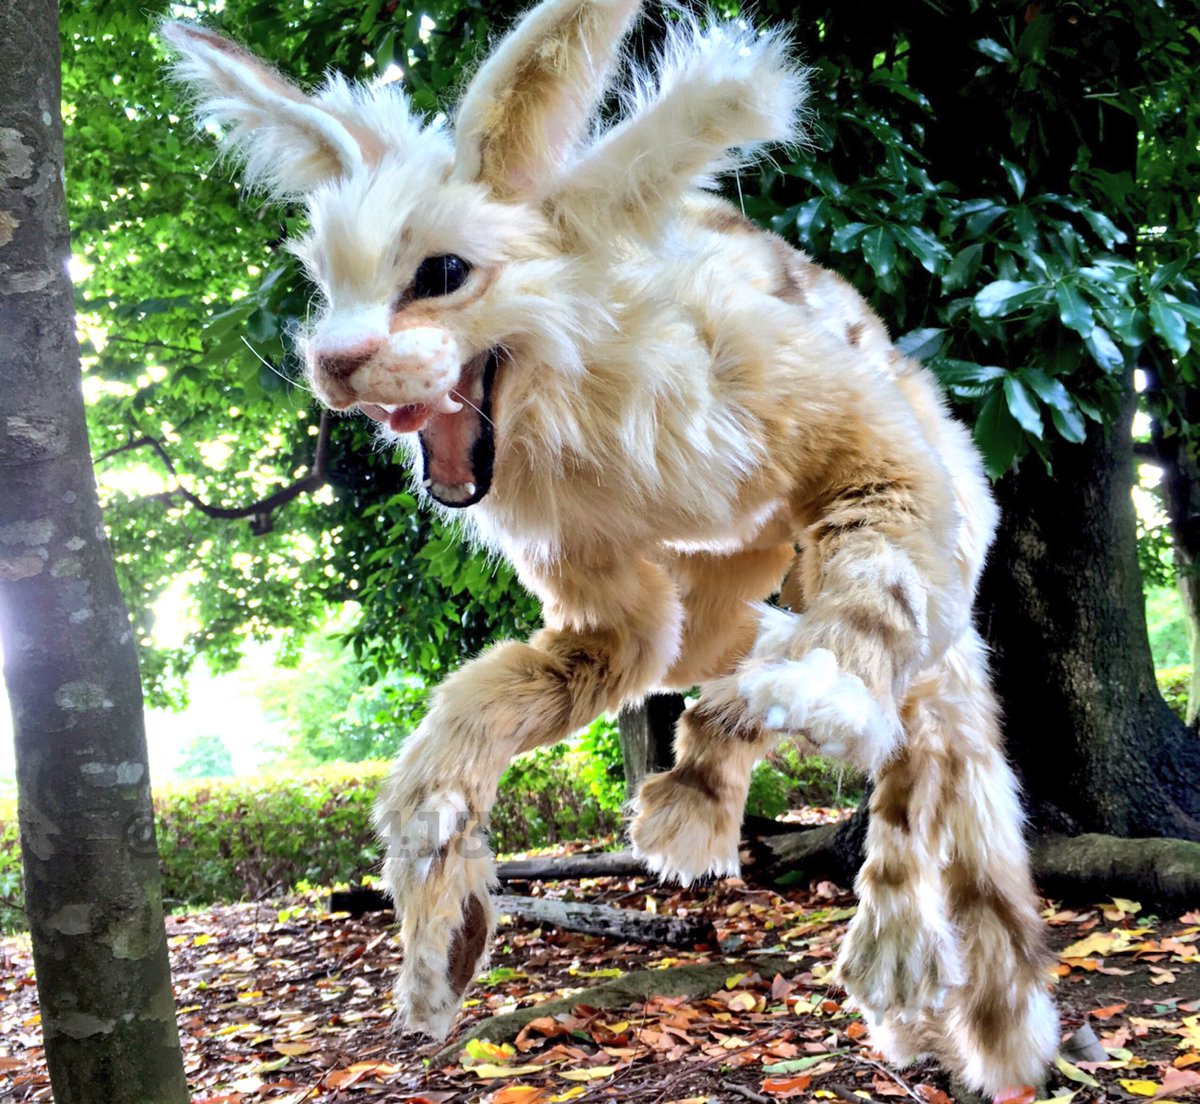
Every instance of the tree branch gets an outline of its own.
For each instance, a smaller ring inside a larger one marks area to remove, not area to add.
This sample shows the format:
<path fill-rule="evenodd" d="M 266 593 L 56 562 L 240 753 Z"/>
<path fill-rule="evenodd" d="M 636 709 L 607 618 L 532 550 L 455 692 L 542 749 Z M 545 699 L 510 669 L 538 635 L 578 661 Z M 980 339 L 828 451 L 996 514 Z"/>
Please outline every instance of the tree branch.
<path fill-rule="evenodd" d="M 96 457 L 97 464 L 123 453 L 149 447 L 159 458 L 177 484 L 174 489 L 145 497 L 151 500 L 169 500 L 176 497 L 182 497 L 208 517 L 219 519 L 251 518 L 251 531 L 256 535 L 263 535 L 273 528 L 271 514 L 303 493 L 314 491 L 327 482 L 327 466 L 332 419 L 329 411 L 322 411 L 313 460 L 308 474 L 257 502 L 237 507 L 222 507 L 210 505 L 179 483 L 179 475 L 169 454 L 161 442 L 149 436 L 134 438 Z"/>

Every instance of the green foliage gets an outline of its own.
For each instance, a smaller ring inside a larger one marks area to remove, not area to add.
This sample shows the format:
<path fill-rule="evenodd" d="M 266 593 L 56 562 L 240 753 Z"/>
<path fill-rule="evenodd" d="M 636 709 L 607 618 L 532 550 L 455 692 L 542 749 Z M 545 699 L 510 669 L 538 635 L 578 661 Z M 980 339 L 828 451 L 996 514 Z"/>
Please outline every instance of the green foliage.
<path fill-rule="evenodd" d="M 1178 717 L 1182 720 L 1186 720 L 1186 714 L 1192 670 L 1187 664 L 1156 670 L 1156 676 L 1159 689 L 1164 699 Z"/>
<path fill-rule="evenodd" d="M 427 689 L 421 677 L 392 671 L 371 684 L 363 685 L 360 670 L 340 633 L 328 631 L 312 635 L 296 658 L 294 667 L 276 671 L 271 679 L 257 687 L 257 696 L 266 715 L 280 724 L 287 736 L 283 760 L 302 766 L 385 758 L 395 753 L 404 737 L 412 731 L 426 707 Z"/>
<path fill-rule="evenodd" d="M 1178 669 L 1191 662 L 1186 616 L 1179 593 L 1173 586 L 1153 586 L 1146 590 L 1146 615 L 1151 650 L 1156 668 L 1163 669 Z"/>
<path fill-rule="evenodd" d="M 16 799 L 0 799 L 0 933 L 22 929 L 25 924 L 25 916 L 21 905 L 23 901 L 23 872 L 21 861 Z"/>
<path fill-rule="evenodd" d="M 746 815 L 774 818 L 791 809 L 803 806 L 855 806 L 862 795 L 863 779 L 847 768 L 831 764 L 817 757 L 803 755 L 793 744 L 786 744 L 755 766 L 746 805 Z"/>
<path fill-rule="evenodd" d="M 924 0 L 902 0 L 863 19 L 848 5 L 763 3 L 754 19 L 794 22 L 793 37 L 814 67 L 812 143 L 729 185 L 752 216 L 792 239 L 860 287 L 895 331 L 903 350 L 929 361 L 972 426 L 994 476 L 1033 453 L 1044 463 L 1115 415 L 1133 361 L 1153 368 L 1156 383 L 1146 400 L 1169 429 L 1183 431 L 1180 396 L 1194 386 L 1200 295 L 1193 279 L 1200 170 L 1200 41 L 1190 8 L 1176 1 L 1033 6 L 969 5 L 951 17 Z M 74 251 L 94 268 L 78 285 L 92 442 L 100 455 L 150 436 L 163 440 L 186 486 L 211 503 L 245 504 L 290 481 L 310 463 L 318 416 L 301 384 L 292 336 L 307 312 L 310 293 L 283 246 L 299 227 L 298 210 L 246 199 L 214 177 L 212 147 L 195 139 L 152 37 L 151 13 L 105 0 L 63 0 L 64 92 Z M 278 632 L 298 638 L 349 599 L 362 610 L 347 636 L 367 680 L 381 684 L 384 717 L 407 716 L 408 702 L 388 705 L 397 671 L 432 681 L 498 636 L 523 635 L 537 619 L 537 603 L 520 591 L 508 569 L 468 554 L 447 527 L 416 508 L 402 463 L 375 450 L 362 423 L 341 418 L 333 423 L 329 486 L 281 510 L 271 532 L 255 537 L 244 522 L 213 520 L 183 503 L 157 455 L 143 446 L 112 455 L 99 466 L 115 553 L 140 640 L 147 688 L 157 699 L 179 694 L 179 677 L 199 653 L 220 665 L 234 664 L 244 640 Z M 366 77 L 396 61 L 418 108 L 444 108 L 490 36 L 510 21 L 518 5 L 490 0 L 305 4 L 201 0 L 200 16 L 311 84 L 327 68 Z M 186 581 L 197 628 L 180 644 L 155 641 L 152 606 L 178 580 Z M 659 32 L 648 20 L 636 48 L 644 53 Z M 333 755 L 340 736 L 310 755 Z M 353 754 L 376 753 L 364 739 Z"/>
<path fill-rule="evenodd" d="M 371 826 L 371 808 L 386 768 L 377 762 L 366 767 L 338 767 L 283 775 L 169 786 L 154 793 L 164 898 L 173 904 L 199 904 L 286 892 L 301 880 L 323 885 L 374 871 L 379 855 Z"/>
<path fill-rule="evenodd" d="M 181 751 L 180 760 L 175 769 L 175 776 L 184 779 L 213 779 L 232 776 L 235 772 L 233 762 L 228 748 L 220 735 L 213 733 L 202 733 L 191 738 Z"/>
<path fill-rule="evenodd" d="M 1197 90 L 1198 38 L 1182 6 L 1104 3 L 1072 19 L 1051 5 L 1037 11 L 983 4 L 956 21 L 954 46 L 910 5 L 896 5 L 893 25 L 875 29 L 876 49 L 868 62 L 861 47 L 862 29 L 812 12 L 797 34 L 817 55 L 814 151 L 766 171 L 751 212 L 851 279 L 900 333 L 901 350 L 928 361 L 971 419 L 990 474 L 998 477 L 1031 450 L 1049 465 L 1057 448 L 1084 440 L 1088 421 L 1109 422 L 1116 414 L 1128 367 L 1137 355 L 1153 355 L 1172 379 L 1192 380 L 1193 362 L 1185 359 L 1200 322 L 1200 294 L 1187 272 L 1196 251 L 1195 188 L 1179 187 L 1200 173 L 1194 112 L 1182 108 L 1183 89 Z M 1150 166 L 1162 192 L 1152 198 L 1135 181 Z"/>

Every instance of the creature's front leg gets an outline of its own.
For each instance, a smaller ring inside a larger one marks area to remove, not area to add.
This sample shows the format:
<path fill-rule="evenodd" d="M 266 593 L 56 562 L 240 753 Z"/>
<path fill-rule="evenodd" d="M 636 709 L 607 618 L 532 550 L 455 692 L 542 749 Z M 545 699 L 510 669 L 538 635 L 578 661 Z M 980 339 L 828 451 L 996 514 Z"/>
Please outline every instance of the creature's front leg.
<path fill-rule="evenodd" d="M 642 562 L 619 571 L 591 572 L 586 578 L 552 581 L 567 600 L 547 602 L 547 619 L 556 626 L 537 633 L 528 644 L 512 642 L 496 646 L 461 669 L 440 687 L 428 716 L 404 746 L 376 808 L 377 826 L 386 845 L 385 879 L 401 918 L 405 955 L 396 987 L 396 1008 L 402 1025 L 440 1037 L 448 1032 L 461 999 L 487 953 L 495 918 L 488 891 L 495 874 L 484 830 L 500 776 L 513 755 L 561 739 L 603 711 L 641 694 L 662 675 L 678 647 L 680 617 L 673 587 L 658 567 Z"/>

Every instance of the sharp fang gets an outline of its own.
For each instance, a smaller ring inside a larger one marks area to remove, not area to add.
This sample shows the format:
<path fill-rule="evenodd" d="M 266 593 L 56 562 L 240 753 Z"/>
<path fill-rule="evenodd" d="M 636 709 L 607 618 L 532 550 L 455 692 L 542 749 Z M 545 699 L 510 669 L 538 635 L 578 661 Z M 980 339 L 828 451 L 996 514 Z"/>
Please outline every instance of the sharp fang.
<path fill-rule="evenodd" d="M 430 488 L 432 484 L 433 480 L 430 478 L 426 478 L 421 481 L 422 487 L 426 489 Z"/>
<path fill-rule="evenodd" d="M 452 414 L 456 413 L 462 409 L 463 404 L 452 398 L 449 391 L 438 398 L 431 406 L 435 413 Z"/>
<path fill-rule="evenodd" d="M 472 482 L 468 482 L 462 485 L 462 488 L 465 493 L 465 497 L 472 497 L 476 492 L 476 485 Z"/>

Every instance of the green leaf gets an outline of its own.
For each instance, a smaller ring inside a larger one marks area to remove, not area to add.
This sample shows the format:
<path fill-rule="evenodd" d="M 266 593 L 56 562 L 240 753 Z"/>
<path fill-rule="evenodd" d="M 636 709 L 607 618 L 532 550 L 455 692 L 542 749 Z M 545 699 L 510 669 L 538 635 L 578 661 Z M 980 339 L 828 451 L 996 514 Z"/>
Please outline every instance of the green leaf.
<path fill-rule="evenodd" d="M 1190 350 L 1190 340 L 1187 333 L 1187 326 L 1185 318 L 1161 297 L 1156 297 L 1150 301 L 1149 312 L 1149 319 L 1154 330 L 1177 356 L 1184 356 Z"/>
<path fill-rule="evenodd" d="M 1074 402 L 1061 381 L 1048 376 L 1041 369 L 1031 368 L 1023 368 L 1018 373 L 1020 378 L 1038 397 L 1049 406 L 1063 410 L 1075 409 Z"/>
<path fill-rule="evenodd" d="M 1056 429 L 1065 440 L 1075 444 L 1082 443 L 1085 438 L 1085 427 L 1082 416 L 1078 409 L 1062 410 L 1056 407 L 1052 407 L 1050 412 L 1052 421 Z"/>
<path fill-rule="evenodd" d="M 979 269 L 983 253 L 983 244 L 975 243 L 961 250 L 954 258 L 943 276 L 942 285 L 944 291 L 948 292 L 958 290 L 969 284 Z"/>
<path fill-rule="evenodd" d="M 1010 468 L 1020 446 L 1023 434 L 1021 428 L 1010 413 L 1006 398 L 1000 391 L 996 391 L 985 400 L 974 428 L 974 437 L 983 455 L 987 474 L 994 479 L 998 479 Z"/>
<path fill-rule="evenodd" d="M 974 298 L 975 312 L 983 318 L 1004 316 L 1044 294 L 1045 286 L 1024 281 L 997 280 L 981 289 Z"/>
<path fill-rule="evenodd" d="M 852 250 L 868 228 L 868 224 L 861 222 L 848 222 L 834 231 L 831 237 L 831 245 L 834 251 L 844 253 Z"/>
<path fill-rule="evenodd" d="M 848 1052 L 845 1048 L 825 1053 L 770 1064 L 762 1066 L 763 1072 L 772 1074 L 800 1072 L 812 1068 L 829 1059 L 839 1056 Z"/>
<path fill-rule="evenodd" d="M 1118 228 L 1105 214 L 1090 207 L 1081 207 L 1080 212 L 1089 225 L 1107 248 L 1112 248 L 1115 244 L 1124 243 L 1128 237 L 1126 233 Z"/>
<path fill-rule="evenodd" d="M 897 236 L 901 242 L 918 260 L 926 271 L 936 275 L 949 259 L 949 253 L 945 246 L 931 233 L 923 227 L 914 225 L 901 225 L 895 228 Z"/>
<path fill-rule="evenodd" d="M 1000 162 L 1017 199 L 1022 199 L 1026 190 L 1027 182 L 1026 177 L 1022 169 L 1014 163 L 1001 156 Z"/>
<path fill-rule="evenodd" d="M 1020 426 L 1035 437 L 1042 438 L 1044 431 L 1044 425 L 1036 403 L 1028 390 L 1018 378 L 1010 375 L 1003 380 L 1003 387 L 1009 410 Z"/>
<path fill-rule="evenodd" d="M 952 387 L 965 384 L 978 385 L 1001 380 L 1008 375 L 1008 370 L 997 366 L 983 366 L 967 361 L 951 359 L 937 361 L 931 365 L 939 379 L 945 386 Z"/>
<path fill-rule="evenodd" d="M 1060 317 L 1063 324 L 1086 338 L 1090 336 L 1095 327 L 1095 318 L 1091 307 L 1083 297 L 1075 284 L 1063 281 L 1055 289 L 1055 298 L 1059 307 Z"/>
<path fill-rule="evenodd" d="M 923 361 L 937 354 L 943 343 L 946 331 L 945 327 L 931 327 L 914 330 L 905 334 L 895 341 L 896 348 L 905 355 L 914 359 Z"/>
<path fill-rule="evenodd" d="M 1125 363 L 1124 355 L 1105 329 L 1097 325 L 1086 339 L 1085 343 L 1093 359 L 1102 370 L 1110 374 L 1122 370 Z"/>
<path fill-rule="evenodd" d="M 974 45 L 975 49 L 986 56 L 1001 62 L 1008 62 L 1013 60 L 1013 56 L 1009 50 L 993 39 L 985 38 L 976 41 Z"/>
<path fill-rule="evenodd" d="M 883 226 L 874 226 L 863 235 L 862 248 L 864 258 L 879 277 L 886 276 L 891 270 L 895 260 L 896 253 L 895 240 L 889 229 Z"/>

